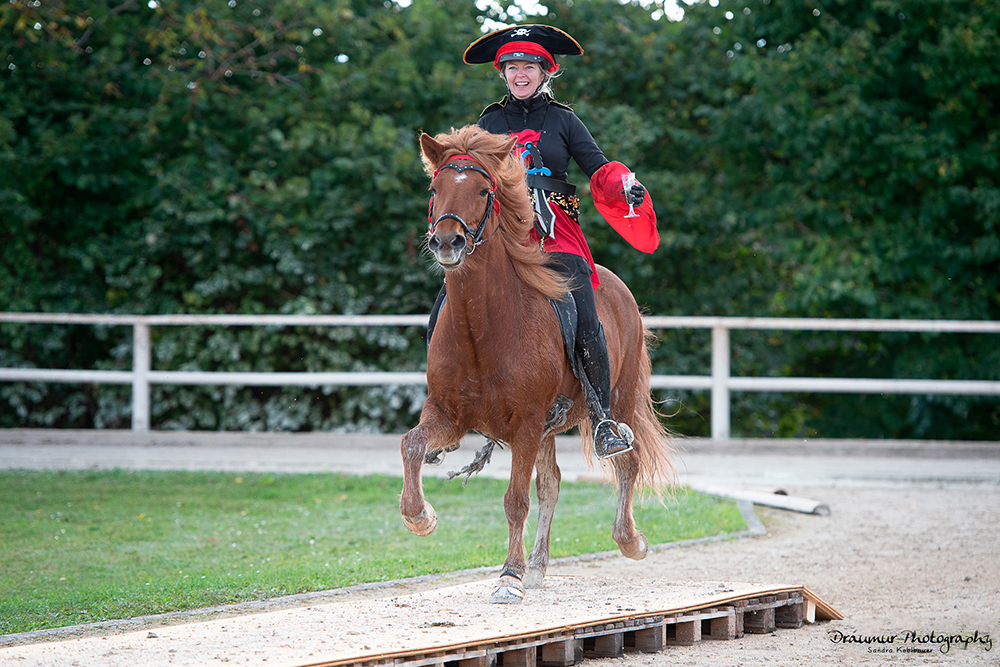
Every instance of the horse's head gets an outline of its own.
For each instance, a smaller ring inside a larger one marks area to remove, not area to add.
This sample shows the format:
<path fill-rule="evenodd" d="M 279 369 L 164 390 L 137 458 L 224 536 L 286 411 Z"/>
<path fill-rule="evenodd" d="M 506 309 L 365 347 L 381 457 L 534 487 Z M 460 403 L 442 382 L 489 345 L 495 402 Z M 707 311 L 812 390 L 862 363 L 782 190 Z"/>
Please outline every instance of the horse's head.
<path fill-rule="evenodd" d="M 448 146 L 423 133 L 420 139 L 424 159 L 432 174 L 429 220 L 428 247 L 441 267 L 448 271 L 459 270 L 467 256 L 491 235 L 497 225 L 489 226 L 490 219 L 495 219 L 499 209 L 496 180 L 480 159 L 462 153 L 453 146 Z M 506 157 L 517 140 L 513 137 L 500 148 L 499 155 Z"/>

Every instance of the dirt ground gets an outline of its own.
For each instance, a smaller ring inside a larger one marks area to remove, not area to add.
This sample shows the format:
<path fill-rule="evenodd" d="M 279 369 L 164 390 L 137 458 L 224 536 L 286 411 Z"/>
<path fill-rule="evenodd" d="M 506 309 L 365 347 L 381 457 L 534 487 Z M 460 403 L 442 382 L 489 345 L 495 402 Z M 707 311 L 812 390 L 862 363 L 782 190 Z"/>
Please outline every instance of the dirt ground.
<path fill-rule="evenodd" d="M 623 658 L 586 660 L 587 667 L 630 667 L 675 664 L 696 666 L 849 665 L 1000 665 L 1000 529 L 1000 485 L 976 483 L 921 483 L 904 485 L 889 484 L 879 488 L 849 486 L 788 488 L 788 492 L 824 502 L 832 511 L 828 517 L 757 508 L 769 530 L 764 536 L 657 551 L 638 563 L 620 558 L 552 565 L 550 574 L 609 578 L 757 582 L 806 586 L 844 615 L 845 619 L 720 642 L 704 641 L 694 647 L 671 647 L 659 654 L 626 654 Z M 479 574 L 340 595 L 328 601 L 318 598 L 286 602 L 290 606 L 375 597 L 391 597 L 490 576 Z M 948 653 L 934 639 L 959 634 L 976 638 L 966 647 L 953 643 Z M 857 643 L 873 637 L 886 638 L 896 635 L 892 643 Z M 17 649 L 0 652 L 0 664 L 17 655 Z M 208 612 L 200 620 L 229 616 Z M 63 664 L 75 664 L 70 649 Z M 906 632 L 913 637 L 930 641 L 907 641 Z"/>
<path fill-rule="evenodd" d="M 587 660 L 586 667 L 637 667 L 649 665 L 735 666 L 812 665 L 1000 665 L 1000 479 L 990 458 L 958 474 L 948 473 L 949 458 L 924 459 L 917 478 L 914 467 L 919 460 L 886 459 L 886 471 L 904 470 L 911 480 L 888 474 L 868 478 L 856 472 L 870 469 L 875 459 L 851 460 L 852 475 L 793 472 L 812 469 L 788 466 L 788 478 L 780 484 L 789 494 L 817 500 L 830 507 L 830 516 L 814 516 L 757 507 L 768 529 L 767 535 L 659 551 L 638 562 L 617 558 L 552 565 L 549 574 L 673 581 L 737 581 L 806 586 L 844 615 L 845 619 L 722 642 L 704 641 L 694 647 L 671 647 L 659 654 L 626 654 L 624 658 Z M 204 610 L 187 618 L 135 619 L 116 627 L 90 628 L 74 636 L 112 634 L 186 622 L 372 597 L 389 597 L 496 576 L 480 573 L 326 596 L 314 595 L 251 605 L 236 612 Z M 946 653 L 941 639 L 957 635 L 974 638 L 966 647 L 954 640 Z M 15 650 L 0 651 L 0 666 L 26 663 L 14 659 Z M 22 638 L 21 643 L 56 639 L 51 637 Z M 767 469 L 780 467 L 782 459 L 774 459 Z M 75 664 L 73 654 L 67 654 L 64 664 Z"/>
<path fill-rule="evenodd" d="M 784 487 L 789 494 L 821 501 L 832 509 L 827 517 L 756 507 L 768 530 L 767 535 L 654 552 L 642 561 L 630 561 L 620 557 L 590 562 L 553 565 L 549 574 L 677 580 L 724 580 L 804 585 L 842 614 L 844 619 L 719 642 L 705 641 L 691 647 L 671 647 L 659 654 L 628 653 L 622 658 L 585 660 L 585 667 L 640 667 L 670 665 L 697 667 L 767 667 L 801 665 L 1000 666 L 1000 483 L 925 482 L 909 483 L 849 483 L 825 487 Z M 956 635 L 975 638 L 964 647 L 957 642 L 945 653 L 941 637 Z"/>
<path fill-rule="evenodd" d="M 845 619 L 792 630 L 780 629 L 772 635 L 749 635 L 731 642 L 707 642 L 654 655 L 627 654 L 625 658 L 587 661 L 588 667 L 636 667 L 648 665 L 681 664 L 695 666 L 850 665 L 1000 665 L 1000 517 L 1000 486 L 979 484 L 924 484 L 881 488 L 808 488 L 800 493 L 829 504 L 831 516 L 816 516 L 758 509 L 770 532 L 765 536 L 654 553 L 640 563 L 620 559 L 552 568 L 553 573 L 681 579 L 717 579 L 803 584 L 843 614 Z M 977 633 L 979 644 L 943 652 L 933 639 L 945 635 Z M 858 639 L 898 635 L 893 643 L 836 642 L 841 636 Z M 930 638 L 929 643 L 904 643 L 907 630 L 919 638 Z M 929 653 L 895 652 L 899 649 L 932 649 Z M 889 649 L 891 653 L 869 653 L 869 649 Z"/>

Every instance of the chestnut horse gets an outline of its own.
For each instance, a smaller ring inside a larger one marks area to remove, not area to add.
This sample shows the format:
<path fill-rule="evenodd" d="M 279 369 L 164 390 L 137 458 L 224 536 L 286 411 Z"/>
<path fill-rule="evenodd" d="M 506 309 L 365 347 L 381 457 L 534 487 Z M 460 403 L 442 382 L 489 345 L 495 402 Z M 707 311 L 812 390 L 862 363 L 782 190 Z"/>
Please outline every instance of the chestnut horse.
<path fill-rule="evenodd" d="M 433 508 L 424 498 L 421 482 L 421 465 L 457 448 L 468 431 L 474 430 L 508 446 L 512 457 L 510 484 L 503 500 L 509 527 L 508 553 L 492 602 L 521 602 L 525 587 L 540 587 L 549 561 L 549 533 L 559 491 L 560 471 L 555 459 L 555 433 L 580 425 L 586 457 L 592 455 L 592 436 L 584 392 L 564 349 L 556 314 L 547 298 L 560 299 L 568 294 L 563 280 L 549 266 L 538 244 L 528 243 L 533 217 L 522 164 L 510 154 L 516 139 L 469 126 L 433 138 L 423 133 L 420 142 L 432 192 L 428 247 L 446 274 L 446 298 L 429 345 L 427 368 L 428 394 L 417 425 L 401 439 L 404 479 L 400 508 L 407 529 L 423 537 L 433 532 L 438 521 Z M 624 556 L 642 560 L 648 551 L 647 540 L 635 527 L 631 508 L 635 485 L 653 486 L 674 477 L 669 439 L 658 418 L 650 393 L 650 364 L 644 330 L 636 302 L 623 282 L 605 267 L 598 267 L 600 285 L 595 294 L 610 357 L 613 419 L 631 426 L 635 435 L 634 449 L 610 460 L 618 488 L 618 505 L 612 535 Z M 533 468 L 537 471 L 536 488 L 540 506 L 536 537 L 531 556 L 526 559 L 524 533 L 530 503 L 529 490 Z M 550 412 L 558 402 L 569 409 L 564 420 L 553 420 Z"/>

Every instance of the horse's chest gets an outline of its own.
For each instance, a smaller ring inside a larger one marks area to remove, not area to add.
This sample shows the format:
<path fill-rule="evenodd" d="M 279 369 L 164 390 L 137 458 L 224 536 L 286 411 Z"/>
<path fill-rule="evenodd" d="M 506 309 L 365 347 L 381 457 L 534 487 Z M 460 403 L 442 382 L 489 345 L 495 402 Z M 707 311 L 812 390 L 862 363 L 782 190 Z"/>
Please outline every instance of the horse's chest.
<path fill-rule="evenodd" d="M 470 427 L 486 429 L 521 418 L 529 418 L 537 413 L 543 418 L 560 386 L 562 378 L 562 365 L 551 359 L 544 358 L 536 354 L 509 355 L 498 362 L 488 362 L 467 360 L 466 363 L 444 364 L 428 374 L 429 393 L 459 421 L 468 423 Z"/>
<path fill-rule="evenodd" d="M 551 363 L 543 363 L 536 359 L 528 363 L 519 363 L 513 359 L 505 363 L 489 364 L 476 367 L 464 366 L 445 367 L 434 373 L 428 372 L 429 388 L 432 394 L 451 394 L 461 397 L 491 399 L 500 399 L 510 396 L 520 397 L 534 389 L 556 384 Z"/>

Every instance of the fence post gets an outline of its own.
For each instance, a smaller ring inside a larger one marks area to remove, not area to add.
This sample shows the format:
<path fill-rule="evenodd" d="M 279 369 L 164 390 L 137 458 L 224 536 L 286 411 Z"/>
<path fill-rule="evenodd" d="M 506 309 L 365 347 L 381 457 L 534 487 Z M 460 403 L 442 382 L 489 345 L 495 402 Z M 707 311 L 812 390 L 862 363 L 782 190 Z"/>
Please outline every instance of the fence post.
<path fill-rule="evenodd" d="M 150 324 L 141 322 L 133 324 L 133 364 L 132 387 L 132 430 L 139 432 L 148 432 L 150 428 L 150 387 L 148 376 L 151 366 Z"/>
<path fill-rule="evenodd" d="M 724 441 L 730 439 L 730 393 L 729 389 L 730 365 L 730 337 L 729 330 L 726 326 L 717 325 L 712 328 L 711 399 L 711 436 L 714 441 Z"/>

